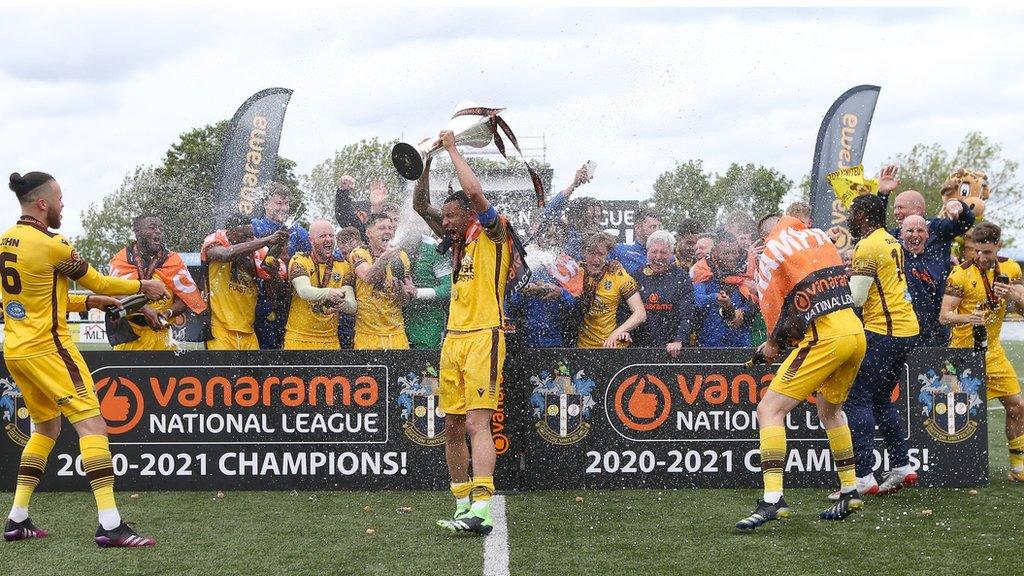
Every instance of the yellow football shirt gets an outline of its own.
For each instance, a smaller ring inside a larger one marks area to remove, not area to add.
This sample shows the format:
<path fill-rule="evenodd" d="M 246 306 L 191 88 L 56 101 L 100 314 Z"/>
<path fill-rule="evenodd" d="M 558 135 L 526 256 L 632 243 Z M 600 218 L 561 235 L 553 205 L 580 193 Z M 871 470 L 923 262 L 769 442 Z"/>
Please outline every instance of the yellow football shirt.
<path fill-rule="evenodd" d="M 75 280 L 80 285 L 99 294 L 116 295 L 134 294 L 141 290 L 141 281 L 102 276 L 84 260 L 62 235 L 49 231 L 40 221 L 23 216 L 16 225 L 6 231 L 0 239 L 0 280 L 5 317 L 3 350 L 5 359 L 30 358 L 56 352 L 63 352 L 74 346 L 67 328 L 66 317 L 69 310 L 84 310 L 85 296 L 68 296 L 69 280 Z"/>
<path fill-rule="evenodd" d="M 230 261 L 211 261 L 208 265 L 208 286 L 212 325 L 219 330 L 253 334 L 258 287 L 255 278 L 241 267 Z M 233 278 L 233 268 L 237 269 Z"/>
<path fill-rule="evenodd" d="M 329 302 L 314 302 L 300 298 L 293 289 L 286 329 L 286 336 L 307 342 L 327 342 L 337 345 L 339 319 L 337 314 L 324 312 L 325 308 L 330 306 Z M 302 276 L 308 276 L 313 287 L 320 288 L 339 288 L 346 285 L 354 285 L 354 275 L 352 267 L 346 260 L 331 260 L 326 263 L 316 263 L 309 254 L 299 252 L 291 257 L 289 264 L 289 280 Z"/>
<path fill-rule="evenodd" d="M 461 332 L 500 328 L 504 325 L 504 300 L 511 257 L 506 225 L 499 216 L 490 227 L 484 229 L 471 241 L 464 246 L 460 263 L 453 262 L 453 270 L 458 266 L 458 278 L 456 282 L 454 273 L 450 301 L 447 329 Z"/>
<path fill-rule="evenodd" d="M 79 294 L 69 294 L 68 299 L 67 312 L 87 312 L 86 302 L 89 295 Z"/>
<path fill-rule="evenodd" d="M 600 278 L 596 279 L 586 274 L 585 265 L 581 263 L 581 273 L 585 275 L 583 296 L 593 293 L 593 297 L 584 312 L 583 323 L 579 331 L 577 344 L 578 348 L 600 348 L 616 327 L 616 314 L 620 301 L 626 300 L 638 291 L 638 287 L 634 279 L 620 266 L 615 266 L 611 269 L 607 268 Z M 626 347 L 627 343 L 619 342 L 617 347 Z"/>
<path fill-rule="evenodd" d="M 399 300 L 402 287 L 396 280 L 395 272 L 390 264 L 386 270 L 385 277 L 379 286 L 372 285 L 355 276 L 355 289 L 357 305 L 355 332 L 363 334 L 383 335 L 404 334 L 405 329 L 402 308 Z M 348 260 L 353 272 L 363 262 L 372 266 L 375 260 L 369 249 L 361 246 L 350 253 Z M 411 272 L 411 263 L 405 251 L 400 251 L 398 257 L 402 264 L 404 277 L 408 277 Z"/>
<path fill-rule="evenodd" d="M 884 335 L 902 337 L 916 336 L 919 332 L 919 327 L 905 276 L 903 267 L 904 257 L 903 249 L 897 240 L 881 227 L 859 241 L 854 250 L 851 274 L 869 277 L 873 280 L 862 313 L 865 330 Z"/>
<path fill-rule="evenodd" d="M 998 261 L 997 267 L 983 272 L 976 265 L 972 264 L 966 267 L 956 265 L 948 278 L 945 293 L 952 296 L 960 297 L 961 300 L 956 310 L 957 314 L 969 314 L 975 310 L 978 305 L 988 300 L 987 292 L 994 285 L 994 279 L 997 274 L 1006 274 L 1011 284 L 1019 284 L 1022 280 L 1022 272 L 1020 266 L 1013 260 Z M 999 299 L 998 305 L 988 311 L 988 320 L 986 324 L 989 352 L 1001 348 L 1000 332 L 1007 310 L 1007 299 Z M 970 325 L 953 326 L 950 346 L 956 348 L 973 347 L 973 331 Z"/>

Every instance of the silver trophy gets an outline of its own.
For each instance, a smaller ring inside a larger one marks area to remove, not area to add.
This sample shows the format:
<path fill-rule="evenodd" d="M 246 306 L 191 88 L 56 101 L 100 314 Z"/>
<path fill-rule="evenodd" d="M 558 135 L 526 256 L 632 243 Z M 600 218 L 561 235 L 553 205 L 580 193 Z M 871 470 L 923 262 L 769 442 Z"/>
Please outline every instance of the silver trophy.
<path fill-rule="evenodd" d="M 490 116 L 486 114 L 460 114 L 468 110 L 483 109 L 480 105 L 470 100 L 464 100 L 456 106 L 452 117 L 444 129 L 454 133 L 456 145 L 483 148 L 492 142 L 494 129 L 489 125 Z M 404 142 L 397 143 L 392 149 L 392 162 L 401 176 L 409 180 L 417 180 L 422 175 L 426 160 L 444 149 L 436 137 L 429 137 L 415 145 Z M 504 109 L 493 109 L 494 116 L 500 114 Z"/>

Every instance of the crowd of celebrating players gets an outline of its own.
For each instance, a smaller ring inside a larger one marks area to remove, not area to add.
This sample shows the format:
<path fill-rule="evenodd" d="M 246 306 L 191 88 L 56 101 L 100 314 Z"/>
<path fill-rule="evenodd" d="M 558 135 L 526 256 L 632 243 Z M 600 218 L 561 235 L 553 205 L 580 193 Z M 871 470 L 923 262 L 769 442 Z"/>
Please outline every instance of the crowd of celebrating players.
<path fill-rule="evenodd" d="M 371 185 L 369 214 L 356 211 L 351 195 L 356 183 L 349 175 L 340 179 L 333 220 L 317 219 L 306 229 L 292 222 L 293 191 L 278 182 L 267 186 L 260 218 L 235 213 L 200 246 L 202 273 L 198 286 L 179 254 L 165 248 L 160 214 L 141 214 L 133 219 L 134 241 L 110 258 L 110 276 L 100 276 L 59 234 L 62 192 L 54 179 L 46 173 L 12 174 L 10 186 L 22 204 L 23 216 L 0 240 L 5 320 L 4 358 L 22 389 L 36 428 L 22 456 L 14 502 L 3 536 L 10 541 L 46 536 L 28 517 L 28 503 L 65 416 L 78 431 L 101 522 L 95 540 L 102 546 L 151 546 L 154 540 L 136 534 L 117 514 L 109 448 L 88 369 L 67 333 L 66 313 L 91 309 L 119 311 L 125 303 L 108 296 L 141 293 L 147 302 L 133 316 L 113 317 L 107 333 L 116 350 L 172 350 L 170 328 L 191 313 L 210 315 L 204 345 L 209 350 L 391 350 L 441 347 L 441 405 L 447 415 L 447 458 L 457 513 L 438 524 L 453 532 L 489 533 L 494 455 L 488 424 L 501 386 L 506 336 L 526 347 L 645 347 L 677 358 L 688 347 L 757 347 L 757 358 L 772 363 L 791 347 L 758 408 L 764 495 L 736 528 L 749 531 L 790 513 L 783 492 L 787 413 L 812 394 L 829 440 L 840 483 L 821 519 L 841 520 L 863 507 L 864 495 L 892 493 L 917 481 L 890 393 L 910 349 L 921 346 L 986 347 L 987 395 L 1005 405 L 1012 480 L 1024 482 L 1024 407 L 1017 378 L 999 341 L 1002 321 L 1012 305 L 1024 310 L 1020 265 L 997 256 L 1003 240 L 998 225 L 977 220 L 970 204 L 951 199 L 936 218 L 928 218 L 921 193 L 900 190 L 894 201 L 895 224 L 887 227 L 888 199 L 900 187 L 896 166 L 883 169 L 878 194 L 856 197 L 849 209 L 849 231 L 857 241 L 851 249 L 837 250 L 838 232 L 812 228 L 809 205 L 794 202 L 780 215 L 725 214 L 720 229 L 687 218 L 674 231 L 664 230 L 658 213 L 642 207 L 635 213 L 631 243 L 622 243 L 602 228 L 602 204 L 593 198 L 572 197 L 589 179 L 585 168 L 537 216 L 528 230 L 518 232 L 491 205 L 448 131 L 438 139 L 451 155 L 462 190 L 449 195 L 440 210 L 430 204 L 429 163 L 414 188 L 413 207 L 423 225 L 400 230 L 407 218 L 378 182 Z M 872 470 L 876 426 L 891 456 L 892 466 L 879 483 Z M 97 293 L 89 296 L 68 295 L 69 280 Z"/>

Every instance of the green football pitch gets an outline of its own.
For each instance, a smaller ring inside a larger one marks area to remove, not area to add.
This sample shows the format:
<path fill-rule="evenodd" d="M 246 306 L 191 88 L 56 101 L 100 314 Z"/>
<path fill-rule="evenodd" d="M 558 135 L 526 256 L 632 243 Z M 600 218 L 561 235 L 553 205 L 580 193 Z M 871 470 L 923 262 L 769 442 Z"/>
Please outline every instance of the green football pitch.
<path fill-rule="evenodd" d="M 736 534 L 731 526 L 748 513 L 759 494 L 756 490 L 663 490 L 539 492 L 506 496 L 508 559 L 507 572 L 514 575 L 839 574 L 913 574 L 930 573 L 1019 574 L 1020 548 L 1024 540 L 1024 485 L 1012 485 L 1006 478 L 1007 460 L 1002 411 L 991 405 L 989 428 L 991 484 L 975 493 L 965 489 L 908 489 L 892 497 L 868 499 L 865 511 L 843 522 L 819 522 L 817 512 L 825 506 L 823 490 L 803 489 L 786 491 L 795 516 L 751 534 Z M 491 548 L 495 538 L 456 538 L 438 530 L 433 522 L 452 511 L 447 493 L 405 492 L 229 492 L 221 499 L 211 492 L 141 492 L 137 499 L 120 492 L 118 501 L 124 517 L 158 540 L 157 548 L 140 550 L 100 550 L 92 542 L 96 514 L 90 493 L 38 493 L 31 511 L 36 522 L 52 532 L 43 540 L 0 544 L 0 575 L 25 576 L 94 574 L 311 575 L 468 575 L 484 573 L 485 544 Z M 1018 370 L 1024 375 L 1024 343 L 1006 345 Z M 11 492 L 0 493 L 0 509 L 8 510 Z"/>

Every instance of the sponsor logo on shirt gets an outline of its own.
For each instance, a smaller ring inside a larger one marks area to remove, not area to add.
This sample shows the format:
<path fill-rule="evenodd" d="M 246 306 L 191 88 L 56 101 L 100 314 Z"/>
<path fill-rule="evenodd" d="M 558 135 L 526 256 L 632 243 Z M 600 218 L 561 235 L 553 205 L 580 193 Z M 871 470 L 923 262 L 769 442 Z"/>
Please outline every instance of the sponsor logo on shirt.
<path fill-rule="evenodd" d="M 26 318 L 26 309 L 19 301 L 10 301 L 5 308 L 5 313 L 8 318 L 19 320 Z"/>

